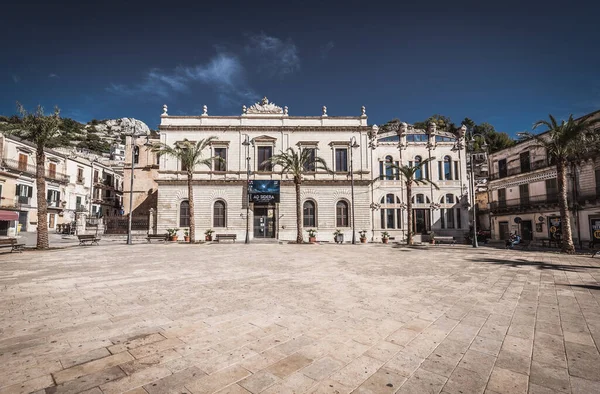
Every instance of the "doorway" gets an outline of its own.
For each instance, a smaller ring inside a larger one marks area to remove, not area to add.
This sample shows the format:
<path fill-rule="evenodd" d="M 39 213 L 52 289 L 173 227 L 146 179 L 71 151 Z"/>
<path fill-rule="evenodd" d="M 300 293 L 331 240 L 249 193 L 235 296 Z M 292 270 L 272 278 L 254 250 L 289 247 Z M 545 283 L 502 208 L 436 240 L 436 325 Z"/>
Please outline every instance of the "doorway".
<path fill-rule="evenodd" d="M 509 237 L 509 226 L 507 221 L 503 221 L 505 222 L 499 222 L 499 239 L 502 240 L 507 240 Z"/>
<path fill-rule="evenodd" d="M 19 214 L 19 224 L 21 224 L 21 229 L 19 230 L 23 232 L 27 231 L 27 224 L 28 212 L 26 211 L 20 211 Z"/>
<path fill-rule="evenodd" d="M 267 207 L 255 206 L 254 211 L 254 238 L 275 238 L 275 207 Z"/>
<path fill-rule="evenodd" d="M 54 229 L 55 225 L 55 214 L 49 214 L 48 228 L 50 229 Z"/>
<path fill-rule="evenodd" d="M 416 234 L 426 234 L 430 229 L 430 209 L 413 209 L 413 232 Z"/>
<path fill-rule="evenodd" d="M 521 235 L 523 240 L 533 240 L 533 232 L 532 221 L 530 220 L 523 220 L 521 223 Z"/>

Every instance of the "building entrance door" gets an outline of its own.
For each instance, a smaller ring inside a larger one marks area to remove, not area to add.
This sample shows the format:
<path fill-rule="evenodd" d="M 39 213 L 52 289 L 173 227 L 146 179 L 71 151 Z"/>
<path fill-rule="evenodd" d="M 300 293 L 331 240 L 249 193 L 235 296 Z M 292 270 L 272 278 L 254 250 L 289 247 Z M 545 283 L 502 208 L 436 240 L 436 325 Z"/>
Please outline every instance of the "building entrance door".
<path fill-rule="evenodd" d="M 430 209 L 413 209 L 413 230 L 415 234 L 423 234 L 427 233 L 430 229 Z"/>
<path fill-rule="evenodd" d="M 502 240 L 507 240 L 509 236 L 509 227 L 508 222 L 499 222 L 499 239 Z"/>
<path fill-rule="evenodd" d="M 26 211 L 20 211 L 19 214 L 19 224 L 21 224 L 21 231 L 27 231 L 27 222 L 28 212 Z"/>
<path fill-rule="evenodd" d="M 254 211 L 254 238 L 275 238 L 275 207 L 265 207 L 255 206 Z"/>
<path fill-rule="evenodd" d="M 521 235 L 524 241 L 525 240 L 533 240 L 533 234 L 532 221 L 530 220 L 525 220 L 521 222 Z"/>

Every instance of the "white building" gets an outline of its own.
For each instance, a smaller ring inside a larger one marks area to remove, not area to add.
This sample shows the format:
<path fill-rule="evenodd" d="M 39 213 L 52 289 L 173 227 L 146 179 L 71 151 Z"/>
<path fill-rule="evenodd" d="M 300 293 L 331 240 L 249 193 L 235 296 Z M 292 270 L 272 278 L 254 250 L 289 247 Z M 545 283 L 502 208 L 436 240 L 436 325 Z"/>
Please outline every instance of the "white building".
<path fill-rule="evenodd" d="M 111 160 L 119 161 L 121 162 L 125 160 L 125 155 L 126 155 L 125 151 L 126 147 L 125 144 L 116 143 L 111 146 L 110 155 Z"/>
<path fill-rule="evenodd" d="M 249 224 L 249 237 L 294 240 L 296 236 L 296 213 L 295 190 L 292 179 L 275 168 L 261 164 L 268 158 L 291 147 L 295 149 L 311 149 L 327 163 L 332 172 L 318 171 L 306 173 L 301 186 L 303 227 L 317 229 L 317 240 L 333 242 L 333 233 L 337 228 L 344 233 L 346 242 L 352 238 L 352 211 L 354 215 L 356 231 L 366 230 L 372 240 L 379 240 L 382 231 L 389 231 L 397 241 L 404 239 L 406 227 L 404 184 L 388 168 L 386 163 L 413 164 L 416 160 L 436 156 L 437 161 L 421 175 L 430 177 L 441 186 L 441 192 L 428 187 L 414 187 L 414 195 L 416 219 L 412 225 L 417 232 L 424 233 L 433 230 L 437 233 L 461 237 L 468 228 L 465 161 L 462 140 L 451 133 L 438 132 L 434 126 L 427 132 L 404 125 L 402 129 L 388 135 L 377 135 L 377 126 L 368 126 L 364 106 L 359 116 L 349 117 L 329 116 L 324 106 L 320 116 L 290 116 L 287 107 L 279 107 L 265 99 L 248 108 L 244 106 L 240 116 L 209 116 L 205 107 L 202 116 L 169 116 L 165 105 L 160 124 L 160 141 L 171 146 L 184 139 L 195 141 L 212 136 L 218 137 L 205 155 L 225 158 L 223 163 L 217 162 L 210 168 L 195 168 L 193 184 L 197 235 L 210 228 L 217 233 L 236 234 L 239 239 L 244 239 L 247 219 Z M 158 203 L 157 232 L 164 232 L 169 228 L 185 229 L 189 226 L 187 179 L 179 163 L 171 157 L 161 156 L 158 174 Z M 250 189 L 253 202 L 249 204 L 249 215 L 246 219 L 247 175 L 252 182 L 276 188 L 280 184 L 280 191 L 261 201 Z M 354 180 L 354 193 L 352 193 L 351 168 Z M 246 138 L 251 143 L 247 146 L 242 145 Z M 274 181 L 270 185 L 260 181 Z"/>
<path fill-rule="evenodd" d="M 490 172 L 489 193 L 492 239 L 505 240 L 510 233 L 518 232 L 524 239 L 539 241 L 543 239 L 552 239 L 561 232 L 560 216 L 558 202 L 558 187 L 556 166 L 548 157 L 546 151 L 533 140 L 528 140 L 490 155 Z M 573 165 L 568 168 L 568 200 L 571 213 L 571 226 L 575 244 L 583 245 L 593 238 L 595 230 L 600 229 L 600 157 L 590 157 L 577 165 Z M 591 120 L 600 119 L 600 111 L 588 115 Z M 595 132 L 600 133 L 600 127 Z"/>

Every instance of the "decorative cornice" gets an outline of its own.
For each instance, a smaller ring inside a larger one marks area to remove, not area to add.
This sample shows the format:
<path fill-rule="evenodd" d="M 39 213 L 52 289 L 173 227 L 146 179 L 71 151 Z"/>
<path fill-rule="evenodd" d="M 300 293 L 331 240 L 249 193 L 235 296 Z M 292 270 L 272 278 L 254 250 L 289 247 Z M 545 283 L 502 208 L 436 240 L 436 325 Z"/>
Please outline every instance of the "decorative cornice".
<path fill-rule="evenodd" d="M 182 126 L 161 125 L 158 130 L 162 132 L 175 131 L 187 131 L 200 132 L 204 131 L 215 132 L 233 132 L 237 133 L 246 132 L 314 132 L 356 132 L 358 128 L 358 132 L 367 132 L 371 130 L 371 126 L 298 126 L 294 125 L 288 126 L 246 126 L 242 125 L 238 126 L 212 126 L 208 125 Z"/>
<path fill-rule="evenodd" d="M 502 180 L 497 181 L 493 181 L 488 184 L 488 190 L 494 190 L 501 189 L 509 187 L 515 187 L 524 184 L 528 184 L 548 179 L 557 178 L 557 170 L 550 170 L 546 169 L 545 171 L 536 174 L 534 173 L 530 173 L 526 176 L 521 177 L 508 182 L 501 182 Z"/>
<path fill-rule="evenodd" d="M 261 101 L 253 105 L 246 109 L 245 114 L 284 114 L 284 110 L 280 107 L 275 105 L 274 103 L 270 103 L 268 99 L 265 96 Z"/>
<path fill-rule="evenodd" d="M 221 186 L 225 185 L 234 186 L 246 186 L 246 180 L 193 180 L 192 185 L 214 186 L 216 185 Z M 302 181 L 301 186 L 351 186 L 351 180 L 305 180 Z M 187 186 L 187 180 L 162 180 L 158 179 L 156 181 L 158 185 Z M 372 182 L 369 180 L 354 180 L 354 186 L 369 186 Z M 293 180 L 279 180 L 282 186 L 290 187 L 294 186 Z"/>

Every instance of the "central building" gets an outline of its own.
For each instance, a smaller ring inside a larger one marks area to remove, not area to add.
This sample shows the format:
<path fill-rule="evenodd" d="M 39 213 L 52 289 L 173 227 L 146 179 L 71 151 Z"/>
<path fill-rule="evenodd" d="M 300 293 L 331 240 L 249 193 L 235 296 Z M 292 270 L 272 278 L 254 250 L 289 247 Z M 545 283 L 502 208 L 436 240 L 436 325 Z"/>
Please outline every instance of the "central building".
<path fill-rule="evenodd" d="M 372 168 L 374 151 L 372 138 L 377 129 L 368 125 L 364 106 L 358 116 L 329 116 L 325 106 L 319 116 L 289 116 L 287 107 L 279 107 L 265 98 L 250 107 L 243 106 L 240 116 L 210 116 L 205 105 L 201 116 L 171 116 L 164 106 L 159 129 L 161 142 L 172 147 L 183 140 L 196 141 L 213 136 L 217 138 L 205 152 L 204 157 L 219 157 L 223 160 L 215 160 L 211 167 L 195 167 L 193 183 L 197 240 L 207 230 L 213 230 L 217 234 L 235 234 L 238 240 L 245 239 L 247 224 L 250 239 L 296 240 L 296 200 L 295 187 L 291 176 L 281 172 L 281 168 L 265 163 L 270 157 L 291 148 L 298 150 L 310 149 L 313 154 L 324 159 L 331 171 L 307 169 L 301 185 L 302 222 L 306 239 L 306 229 L 317 229 L 317 240 L 333 242 L 335 230 L 343 231 L 346 242 L 352 238 L 351 219 L 354 210 L 356 231 L 371 230 Z M 161 156 L 158 180 L 157 232 L 161 233 L 170 228 L 178 228 L 181 235 L 189 226 L 189 205 L 186 174 L 179 161 L 172 157 Z M 352 190 L 351 173 L 354 179 L 354 194 Z"/>

